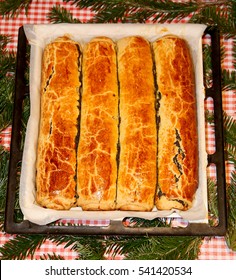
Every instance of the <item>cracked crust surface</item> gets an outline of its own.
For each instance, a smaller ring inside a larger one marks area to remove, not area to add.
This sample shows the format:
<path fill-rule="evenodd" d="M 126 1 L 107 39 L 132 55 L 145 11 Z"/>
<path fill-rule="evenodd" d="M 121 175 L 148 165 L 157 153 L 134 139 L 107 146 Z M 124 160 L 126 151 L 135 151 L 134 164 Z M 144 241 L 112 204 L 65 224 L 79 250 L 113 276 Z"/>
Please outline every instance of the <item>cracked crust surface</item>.
<path fill-rule="evenodd" d="M 77 175 L 77 181 L 78 204 L 84 210 L 113 210 L 115 207 L 117 171 L 117 155 L 118 133 L 118 93 L 117 70 L 115 44 L 111 39 L 104 37 L 98 37 L 90 41 L 85 47 L 83 55 L 83 84 L 80 131 L 80 137 L 78 149 L 78 159 L 77 164 L 78 168 Z"/>
<path fill-rule="evenodd" d="M 158 192 L 156 198 L 156 207 L 160 210 L 166 210 L 174 208 L 184 210 L 190 209 L 198 184 L 198 149 L 195 92 L 193 67 L 189 49 L 186 42 L 182 39 L 174 36 L 166 36 L 153 43 L 154 56 L 156 68 L 156 73 L 158 89 L 160 93 L 160 102 L 159 114 L 160 120 L 158 136 Z"/>
<path fill-rule="evenodd" d="M 41 111 L 39 133 L 37 153 L 36 174 L 36 201 L 43 207 L 60 210 L 63 209 L 70 209 L 76 203 L 75 192 L 76 183 L 74 178 L 76 167 L 76 145 L 75 141 L 77 134 L 77 120 L 79 113 L 78 104 L 80 83 L 79 78 L 79 74 L 80 70 L 79 66 L 80 52 L 78 44 L 66 37 L 61 37 L 46 46 L 44 51 L 42 64 L 41 97 Z"/>
<path fill-rule="evenodd" d="M 148 41 L 141 37 L 135 36 L 121 39 L 117 42 L 118 74 L 120 86 L 120 153 L 117 192 L 117 209 L 122 210 L 145 211 L 151 211 L 154 205 L 154 198 L 156 187 L 156 163 L 157 141 L 156 119 L 155 106 L 155 87 L 153 73 L 153 65 L 151 49 Z"/>

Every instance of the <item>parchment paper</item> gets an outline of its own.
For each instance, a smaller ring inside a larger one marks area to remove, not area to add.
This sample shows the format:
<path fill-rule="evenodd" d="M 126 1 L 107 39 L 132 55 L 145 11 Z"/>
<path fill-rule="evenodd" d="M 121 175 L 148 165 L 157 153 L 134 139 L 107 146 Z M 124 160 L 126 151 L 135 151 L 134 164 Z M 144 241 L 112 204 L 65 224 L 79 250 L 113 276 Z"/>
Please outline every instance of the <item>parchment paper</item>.
<path fill-rule="evenodd" d="M 25 25 L 24 29 L 31 48 L 30 61 L 30 108 L 31 112 L 27 127 L 23 156 L 22 168 L 20 182 L 20 206 L 25 218 L 26 219 L 41 226 L 60 219 L 119 220 L 121 220 L 126 217 L 139 217 L 147 219 L 151 219 L 159 217 L 179 216 L 191 222 L 207 222 L 208 209 L 207 204 L 207 157 L 205 141 L 205 130 L 204 107 L 205 90 L 203 84 L 202 43 L 202 35 L 206 27 L 205 25 L 195 24 L 56 24 L 52 25 Z M 35 165 L 40 113 L 40 99 L 41 65 L 42 57 L 44 46 L 59 36 L 68 35 L 74 40 L 80 42 L 82 46 L 96 36 L 107 36 L 111 38 L 115 41 L 123 37 L 133 35 L 139 35 L 144 37 L 151 42 L 158 38 L 169 34 L 173 34 L 181 37 L 188 41 L 190 47 L 195 69 L 197 104 L 198 134 L 199 138 L 199 184 L 193 206 L 189 211 L 159 211 L 155 208 L 150 212 L 118 211 L 84 211 L 80 208 L 76 207 L 66 211 L 46 209 L 36 204 L 35 199 L 35 178 L 36 170 Z"/>

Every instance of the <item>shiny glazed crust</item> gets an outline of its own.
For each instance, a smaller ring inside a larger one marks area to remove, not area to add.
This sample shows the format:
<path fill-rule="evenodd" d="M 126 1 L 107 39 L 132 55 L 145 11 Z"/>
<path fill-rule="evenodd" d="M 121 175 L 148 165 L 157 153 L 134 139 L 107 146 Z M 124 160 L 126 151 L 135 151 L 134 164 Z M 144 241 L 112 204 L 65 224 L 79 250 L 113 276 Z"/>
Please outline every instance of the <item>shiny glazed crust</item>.
<path fill-rule="evenodd" d="M 118 132 L 118 94 L 117 71 L 116 56 L 115 45 L 111 39 L 104 37 L 98 37 L 90 41 L 85 47 L 83 54 L 83 85 L 80 130 L 80 136 L 77 157 L 77 182 L 78 204 L 84 210 L 113 210 L 115 206 L 117 171 L 117 154 Z"/>
<path fill-rule="evenodd" d="M 174 208 L 183 210 L 187 210 L 191 207 L 198 184 L 198 149 L 195 92 L 193 65 L 189 49 L 187 44 L 183 39 L 173 36 L 166 36 L 153 43 L 153 47 L 156 70 L 157 83 L 160 94 L 159 109 L 159 117 L 160 119 L 158 137 L 158 189 L 156 199 L 156 207 L 160 210 L 165 210 Z"/>
<path fill-rule="evenodd" d="M 75 192 L 76 183 L 75 179 L 76 169 L 76 152 L 77 120 L 79 113 L 78 107 L 79 91 L 81 84 L 79 80 L 80 66 L 80 52 L 78 44 L 66 37 L 61 37 L 46 46 L 44 51 L 42 65 L 41 92 L 41 111 L 39 133 L 37 154 L 36 175 L 36 186 L 37 190 L 36 199 L 37 203 L 44 207 L 58 210 L 63 209 L 70 209 L 76 203 Z"/>
<path fill-rule="evenodd" d="M 117 55 L 118 63 L 118 74 L 120 86 L 120 150 L 117 195 L 117 209 L 122 210 L 147 211 L 151 211 L 154 205 L 154 197 L 156 189 L 156 171 L 157 135 L 156 124 L 155 101 L 155 89 L 153 73 L 153 66 L 152 55 L 150 45 L 144 38 L 134 36 L 121 39 L 117 43 L 118 51 Z"/>

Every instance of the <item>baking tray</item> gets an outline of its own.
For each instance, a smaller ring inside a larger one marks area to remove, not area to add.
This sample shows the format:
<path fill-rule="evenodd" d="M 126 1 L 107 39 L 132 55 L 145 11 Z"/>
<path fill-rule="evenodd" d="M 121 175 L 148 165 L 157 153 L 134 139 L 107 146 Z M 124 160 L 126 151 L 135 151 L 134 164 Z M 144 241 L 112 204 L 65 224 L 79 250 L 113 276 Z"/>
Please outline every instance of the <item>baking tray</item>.
<path fill-rule="evenodd" d="M 22 110 L 24 98 L 29 94 L 25 81 L 25 76 L 27 65 L 27 40 L 22 26 L 19 30 L 18 39 L 17 59 L 15 85 L 14 110 L 13 117 L 8 182 L 6 203 L 5 220 L 4 226 L 7 233 L 12 233 L 23 234 L 27 233 L 31 234 L 35 233 L 56 234 L 89 235 L 147 235 L 152 236 L 171 235 L 186 236 L 190 235 L 203 236 L 218 236 L 225 235 L 227 224 L 226 201 L 225 166 L 224 155 L 224 145 L 222 103 L 221 82 L 220 38 L 219 32 L 216 27 L 209 27 L 205 30 L 205 34 L 209 35 L 211 40 L 212 74 L 212 86 L 206 89 L 206 98 L 211 97 L 214 103 L 215 143 L 215 153 L 208 155 L 208 165 L 213 164 L 216 166 L 217 193 L 218 213 L 218 222 L 216 226 L 212 226 L 206 223 L 189 223 L 184 227 L 152 226 L 154 227 L 146 226 L 139 227 L 125 226 L 124 221 L 111 220 L 108 226 L 103 226 L 71 225 L 60 223 L 53 223 L 45 225 L 37 225 L 27 220 L 24 220 L 19 222 L 15 220 L 15 208 L 16 196 L 18 189 L 18 180 L 19 164 L 22 160 L 21 140 L 22 116 Z"/>

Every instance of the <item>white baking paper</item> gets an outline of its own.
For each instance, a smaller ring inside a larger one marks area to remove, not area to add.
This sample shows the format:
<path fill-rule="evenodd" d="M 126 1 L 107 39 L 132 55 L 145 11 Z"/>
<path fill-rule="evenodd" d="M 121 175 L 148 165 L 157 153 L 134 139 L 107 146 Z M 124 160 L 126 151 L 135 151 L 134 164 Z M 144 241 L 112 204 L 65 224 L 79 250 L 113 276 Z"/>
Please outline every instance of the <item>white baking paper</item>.
<path fill-rule="evenodd" d="M 30 63 L 30 107 L 31 112 L 27 127 L 23 156 L 22 168 L 20 182 L 20 206 L 25 219 L 40 225 L 44 225 L 59 219 L 104 220 L 121 220 L 127 217 L 139 217 L 152 220 L 157 217 L 166 217 L 179 216 L 190 222 L 207 222 L 208 211 L 207 202 L 207 157 L 205 141 L 205 132 L 204 103 L 205 93 L 203 83 L 202 46 L 202 36 L 206 26 L 198 24 L 54 24 L 52 25 L 25 25 L 24 29 L 31 48 Z M 188 41 L 191 51 L 195 69 L 196 83 L 197 107 L 199 146 L 199 185 L 193 207 L 187 211 L 159 211 L 154 208 L 152 212 L 116 211 L 84 211 L 80 208 L 76 207 L 66 211 L 46 209 L 36 204 L 35 199 L 35 174 L 36 152 L 39 126 L 40 110 L 40 98 L 41 66 L 42 56 L 45 45 L 49 43 L 59 36 L 67 35 L 72 39 L 79 42 L 82 46 L 96 36 L 107 36 L 111 38 L 115 41 L 125 36 L 138 35 L 143 36 L 151 42 L 158 38 L 169 34 L 173 34 L 183 38 Z"/>

